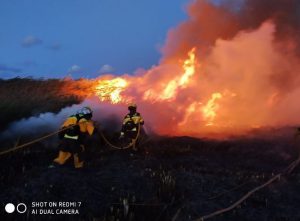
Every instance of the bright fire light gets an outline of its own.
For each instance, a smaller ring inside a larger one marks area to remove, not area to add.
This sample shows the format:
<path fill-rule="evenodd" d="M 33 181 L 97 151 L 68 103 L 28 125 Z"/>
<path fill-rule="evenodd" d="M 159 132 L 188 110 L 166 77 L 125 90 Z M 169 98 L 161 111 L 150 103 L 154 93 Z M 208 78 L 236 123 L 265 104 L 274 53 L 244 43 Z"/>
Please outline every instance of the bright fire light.
<path fill-rule="evenodd" d="M 221 93 L 213 93 L 210 100 L 208 101 L 206 105 L 202 107 L 203 118 L 207 121 L 206 126 L 210 126 L 214 124 L 214 120 L 217 114 L 218 113 L 216 113 L 219 108 L 220 107 L 218 103 L 216 103 L 217 100 L 222 98 L 223 97 Z"/>
<path fill-rule="evenodd" d="M 175 74 L 175 78 L 171 79 L 166 83 L 165 84 L 164 89 L 161 90 L 163 91 L 155 91 L 151 89 L 146 91 L 145 90 L 144 97 L 143 95 L 144 100 L 161 101 L 166 101 L 166 100 L 170 101 L 175 99 L 177 95 L 179 89 L 186 88 L 190 82 L 190 78 L 195 74 L 196 58 L 195 54 L 196 48 L 192 48 L 188 53 L 188 58 L 184 61 L 182 66 L 183 72 L 184 73 L 180 76 L 176 76 Z"/>
<path fill-rule="evenodd" d="M 121 94 L 128 85 L 128 83 L 125 79 L 121 78 L 113 78 L 115 79 L 107 80 L 101 80 L 97 81 L 97 86 L 95 87 L 95 91 L 96 95 L 100 98 L 101 101 L 109 101 L 113 104 L 115 104 L 123 101 Z"/>
<path fill-rule="evenodd" d="M 165 88 L 162 93 L 159 97 L 159 100 L 168 100 L 172 99 L 176 97 L 178 88 L 183 88 L 187 87 L 190 78 L 194 75 L 195 71 L 195 61 L 196 63 L 195 56 L 195 52 L 196 48 L 192 48 L 188 53 L 188 59 L 184 61 L 183 66 L 184 73 L 183 74 L 180 78 L 177 78 L 170 81 Z"/>

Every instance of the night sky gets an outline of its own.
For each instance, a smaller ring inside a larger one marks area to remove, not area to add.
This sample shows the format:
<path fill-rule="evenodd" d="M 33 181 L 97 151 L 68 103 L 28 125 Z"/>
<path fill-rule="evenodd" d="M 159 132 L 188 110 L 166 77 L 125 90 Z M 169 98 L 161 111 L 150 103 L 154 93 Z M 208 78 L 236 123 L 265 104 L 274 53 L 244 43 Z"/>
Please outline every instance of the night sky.
<path fill-rule="evenodd" d="M 58 78 L 72 75 L 73 78 L 86 77 L 93 78 L 107 72 L 115 74 L 131 73 L 140 68 L 147 69 L 158 63 L 161 56 L 160 48 L 164 43 L 168 30 L 176 26 L 187 18 L 186 7 L 190 0 L 175 0 L 169 1 L 153 0 L 37 0 L 0 0 L 0 78 L 10 78 L 18 76 L 24 77 L 29 76 L 37 78 Z"/>

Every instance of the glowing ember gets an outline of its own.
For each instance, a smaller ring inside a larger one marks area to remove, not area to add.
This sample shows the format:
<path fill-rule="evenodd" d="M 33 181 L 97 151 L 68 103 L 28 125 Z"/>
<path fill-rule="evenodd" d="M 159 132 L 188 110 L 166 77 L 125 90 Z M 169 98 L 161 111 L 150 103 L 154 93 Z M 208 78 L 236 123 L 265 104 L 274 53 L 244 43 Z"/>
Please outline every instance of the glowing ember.
<path fill-rule="evenodd" d="M 97 86 L 95 87 L 96 95 L 99 96 L 100 100 L 103 101 L 109 101 L 114 104 L 118 103 L 124 100 L 121 95 L 121 94 L 128 85 L 128 82 L 122 78 L 115 78 L 111 80 L 100 80 L 97 82 Z"/>
<path fill-rule="evenodd" d="M 220 93 L 213 93 L 210 100 L 207 103 L 202 109 L 203 116 L 204 118 L 207 122 L 206 126 L 210 126 L 213 125 L 214 120 L 216 116 L 216 112 L 219 108 L 219 104 L 216 103 L 217 100 L 222 98 L 222 94 Z"/>

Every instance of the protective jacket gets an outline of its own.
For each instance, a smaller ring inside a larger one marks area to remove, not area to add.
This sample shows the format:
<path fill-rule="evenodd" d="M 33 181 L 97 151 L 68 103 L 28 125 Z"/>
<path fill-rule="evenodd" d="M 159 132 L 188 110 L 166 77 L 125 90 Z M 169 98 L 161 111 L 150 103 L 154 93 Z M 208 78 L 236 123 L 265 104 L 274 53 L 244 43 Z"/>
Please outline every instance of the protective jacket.
<path fill-rule="evenodd" d="M 85 133 L 87 133 L 90 135 L 92 135 L 94 131 L 95 127 L 94 126 L 93 121 L 85 119 L 84 116 L 78 115 L 72 115 L 65 121 L 61 127 L 63 128 L 67 128 L 67 129 L 63 131 L 63 138 L 71 139 L 76 140 L 78 140 L 83 137 L 81 135 Z"/>
<path fill-rule="evenodd" d="M 128 113 L 124 118 L 122 128 L 122 132 L 124 133 L 128 131 L 137 131 L 138 127 L 138 124 L 143 125 L 144 123 L 144 121 L 140 113 L 136 112 L 134 113 Z"/>
<path fill-rule="evenodd" d="M 66 130 L 63 130 L 58 136 L 62 139 L 59 145 L 60 150 L 58 156 L 54 160 L 54 162 L 60 165 L 66 164 L 65 163 L 72 155 L 74 159 L 74 164 L 75 168 L 79 168 L 83 167 L 84 162 L 81 158 L 81 156 L 84 151 L 84 135 L 91 135 L 95 132 L 94 122 L 83 117 L 85 115 L 78 114 L 68 117 L 61 127 L 61 128 Z"/>

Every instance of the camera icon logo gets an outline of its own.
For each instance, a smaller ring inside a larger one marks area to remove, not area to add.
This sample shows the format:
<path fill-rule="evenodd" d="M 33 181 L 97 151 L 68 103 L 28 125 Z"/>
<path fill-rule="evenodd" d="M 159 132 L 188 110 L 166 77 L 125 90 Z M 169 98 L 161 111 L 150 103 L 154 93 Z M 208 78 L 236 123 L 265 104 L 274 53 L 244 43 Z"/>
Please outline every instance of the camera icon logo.
<path fill-rule="evenodd" d="M 26 204 L 22 203 L 17 204 L 16 208 L 15 205 L 11 203 L 7 203 L 5 206 L 5 211 L 8 213 L 13 213 L 16 209 L 17 211 L 17 212 L 21 214 L 26 212 L 27 211 L 27 207 Z"/>
<path fill-rule="evenodd" d="M 5 211 L 8 213 L 13 213 L 15 211 L 15 207 L 14 204 L 10 203 L 7 203 L 5 206 Z"/>

